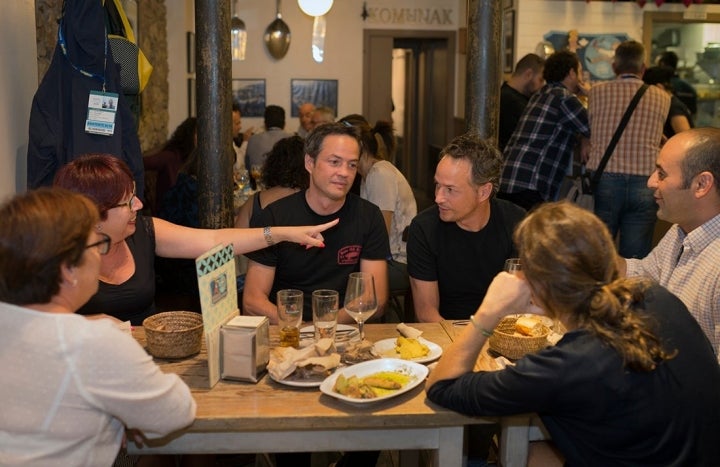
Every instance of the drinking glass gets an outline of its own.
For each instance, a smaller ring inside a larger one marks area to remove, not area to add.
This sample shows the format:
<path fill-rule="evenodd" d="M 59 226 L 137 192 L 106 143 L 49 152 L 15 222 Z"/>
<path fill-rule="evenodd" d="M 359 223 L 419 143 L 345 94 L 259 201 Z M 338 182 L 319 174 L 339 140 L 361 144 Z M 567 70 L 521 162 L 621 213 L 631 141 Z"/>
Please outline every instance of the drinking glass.
<path fill-rule="evenodd" d="M 377 301 L 373 275 L 369 273 L 356 272 L 350 274 L 348 281 L 344 304 L 345 311 L 357 322 L 361 340 L 364 340 L 363 324 L 368 319 L 377 311 Z"/>
<path fill-rule="evenodd" d="M 261 188 L 262 166 L 263 165 L 259 165 L 255 164 L 251 166 L 250 173 L 255 182 L 258 189 L 259 191 Z"/>
<path fill-rule="evenodd" d="M 280 333 L 280 346 L 285 347 L 299 347 L 299 327 L 302 320 L 303 308 L 303 292 L 295 289 L 284 289 L 277 292 L 277 308 Z"/>
<path fill-rule="evenodd" d="M 515 274 L 522 270 L 521 263 L 519 258 L 510 258 L 505 261 L 504 267 L 504 271 L 511 274 Z"/>
<path fill-rule="evenodd" d="M 235 183 L 240 191 L 243 192 L 245 188 L 249 182 L 249 172 L 245 169 L 239 169 L 234 172 Z"/>
<path fill-rule="evenodd" d="M 313 322 L 315 333 L 315 341 L 325 338 L 330 338 L 334 340 L 337 323 L 339 304 L 339 292 L 327 289 L 313 290 L 312 297 L 312 302 Z"/>

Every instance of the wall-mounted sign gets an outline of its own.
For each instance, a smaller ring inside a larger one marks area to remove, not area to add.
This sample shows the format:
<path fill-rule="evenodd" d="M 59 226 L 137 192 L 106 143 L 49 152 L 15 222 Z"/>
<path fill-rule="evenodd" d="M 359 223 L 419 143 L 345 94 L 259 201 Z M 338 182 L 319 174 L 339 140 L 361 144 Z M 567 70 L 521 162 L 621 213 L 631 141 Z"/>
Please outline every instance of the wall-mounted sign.
<path fill-rule="evenodd" d="M 422 29 L 426 28 L 441 29 L 457 29 L 458 25 L 458 9 L 447 5 L 448 1 L 436 0 L 419 0 L 411 2 L 396 0 L 387 0 L 380 2 L 366 2 L 364 11 L 366 28 L 374 28 L 391 27 L 395 29 Z"/>

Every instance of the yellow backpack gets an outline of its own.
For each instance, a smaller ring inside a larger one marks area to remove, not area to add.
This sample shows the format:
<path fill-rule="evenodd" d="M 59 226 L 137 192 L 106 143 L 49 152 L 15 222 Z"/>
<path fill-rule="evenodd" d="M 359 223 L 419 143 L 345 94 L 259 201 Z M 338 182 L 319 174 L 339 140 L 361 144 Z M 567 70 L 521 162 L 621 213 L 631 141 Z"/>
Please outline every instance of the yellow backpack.
<path fill-rule="evenodd" d="M 134 33 L 120 0 L 104 0 L 107 24 L 108 38 L 114 60 L 120 66 L 121 86 L 124 94 L 138 94 L 142 92 L 148 83 L 153 67 L 137 44 L 135 38 Z"/>

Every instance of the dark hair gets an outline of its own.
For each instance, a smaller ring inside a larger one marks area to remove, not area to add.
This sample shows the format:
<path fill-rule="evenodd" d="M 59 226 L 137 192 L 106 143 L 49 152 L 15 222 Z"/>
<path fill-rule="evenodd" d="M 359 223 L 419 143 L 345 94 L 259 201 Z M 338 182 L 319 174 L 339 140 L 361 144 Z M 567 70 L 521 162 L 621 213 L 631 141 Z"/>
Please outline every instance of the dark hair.
<path fill-rule="evenodd" d="M 306 189 L 309 184 L 309 175 L 304 166 L 304 139 L 299 136 L 293 136 L 277 141 L 267 155 L 262 170 L 262 184 L 267 188 L 278 186 L 289 188 L 293 188 Z"/>
<path fill-rule="evenodd" d="M 53 185 L 86 195 L 95 202 L 100 213 L 100 218 L 104 220 L 107 216 L 107 211 L 122 201 L 133 190 L 133 175 L 125 162 L 111 155 L 105 154 L 90 154 L 81 156 L 62 167 L 56 174 Z"/>
<path fill-rule="evenodd" d="M 562 50 L 554 53 L 547 58 L 543 70 L 543 78 L 549 83 L 562 81 L 567 77 L 571 70 L 579 71 L 579 59 L 575 53 L 567 50 Z"/>
<path fill-rule="evenodd" d="M 346 123 L 355 126 L 359 130 L 365 152 L 372 157 L 381 160 L 391 160 L 396 148 L 396 143 L 393 126 L 390 122 L 380 120 L 376 122 L 375 126 L 371 127 L 367 121 L 362 115 L 356 114 L 351 114 L 339 120 L 339 123 Z"/>
<path fill-rule="evenodd" d="M 450 143 L 441 150 L 440 155 L 442 157 L 446 156 L 456 159 L 463 159 L 468 161 L 472 166 L 471 179 L 472 183 L 479 186 L 488 183 L 492 183 L 493 194 L 497 193 L 499 186 L 499 181 L 504 162 L 502 155 L 495 145 L 489 140 L 484 139 L 474 133 L 467 133 L 453 139 Z"/>
<path fill-rule="evenodd" d="M 661 54 L 657 64 L 672 68 L 673 72 L 677 68 L 678 60 L 678 56 L 675 52 L 671 51 L 666 51 Z"/>
<path fill-rule="evenodd" d="M 61 265 L 74 266 L 81 264 L 91 230 L 98 221 L 97 207 L 87 197 L 59 188 L 46 187 L 17 195 L 0 206 L 0 287 L 0 301 L 18 305 L 47 303 L 60 291 L 61 275 Z"/>
<path fill-rule="evenodd" d="M 545 60 L 538 55 L 533 53 L 529 53 L 522 57 L 517 63 L 513 72 L 513 76 L 518 76 L 522 75 L 525 71 L 529 69 L 536 73 L 540 72 L 544 68 Z"/>
<path fill-rule="evenodd" d="M 266 107 L 264 114 L 264 120 L 265 128 L 268 129 L 274 127 L 283 129 L 285 126 L 285 112 L 283 108 L 279 106 L 274 105 L 270 105 Z"/>
<path fill-rule="evenodd" d="M 671 358 L 675 354 L 666 352 L 653 331 L 654 321 L 639 308 L 650 282 L 643 278 L 620 278 L 618 270 L 614 242 L 605 224 L 594 214 L 569 202 L 543 203 L 530 213 L 517 227 L 514 236 L 525 276 L 539 305 L 552 317 L 564 316 L 579 328 L 588 330 L 620 354 L 628 368 L 637 371 L 652 371 L 659 361 Z"/>
<path fill-rule="evenodd" d="M 197 119 L 194 117 L 189 117 L 180 124 L 175 130 L 168 141 L 163 145 L 163 150 L 169 150 L 174 151 L 180 154 L 182 161 L 185 161 L 196 146 L 196 141 Z"/>
<path fill-rule="evenodd" d="M 613 62 L 613 68 L 616 74 L 628 73 L 641 74 L 644 64 L 644 47 L 640 42 L 629 40 L 619 44 L 615 51 Z"/>
<path fill-rule="evenodd" d="M 232 104 L 232 113 L 237 112 L 241 113 L 241 109 L 239 104 L 235 101 L 233 101 Z"/>
<path fill-rule="evenodd" d="M 316 126 L 310 133 L 305 140 L 304 153 L 315 160 L 321 151 L 326 137 L 334 135 L 348 136 L 356 140 L 358 144 L 360 153 L 365 149 L 361 139 L 359 130 L 354 126 L 348 123 L 331 122 L 333 123 L 326 123 Z"/>
<path fill-rule="evenodd" d="M 720 193 L 720 156 L 720 129 L 709 127 L 686 130 L 680 133 L 684 137 L 692 138 L 692 144 L 687 148 L 685 156 L 681 162 L 681 167 L 683 179 L 683 188 L 689 188 L 694 177 L 702 172 L 706 171 L 711 173 L 714 179 L 716 192 Z"/>
<path fill-rule="evenodd" d="M 668 90 L 672 91 L 671 79 L 675 73 L 670 67 L 664 66 L 654 66 L 646 69 L 643 75 L 643 81 L 647 84 L 653 85 L 654 84 L 660 84 Z"/>

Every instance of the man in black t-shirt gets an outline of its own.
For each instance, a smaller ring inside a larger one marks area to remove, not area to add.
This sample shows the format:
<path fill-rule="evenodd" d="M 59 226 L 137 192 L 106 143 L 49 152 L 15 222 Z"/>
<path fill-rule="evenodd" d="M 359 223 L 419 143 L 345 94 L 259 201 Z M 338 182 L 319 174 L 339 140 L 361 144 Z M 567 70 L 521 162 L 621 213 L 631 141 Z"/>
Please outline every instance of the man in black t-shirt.
<path fill-rule="evenodd" d="M 531 96 L 543 86 L 545 82 L 543 77 L 544 59 L 535 54 L 531 53 L 521 58 L 516 65 L 515 69 L 509 79 L 501 85 L 499 116 L 499 126 L 498 147 L 502 153 L 516 127 Z"/>
<path fill-rule="evenodd" d="M 467 319 L 479 306 L 493 277 L 503 269 L 505 259 L 517 255 L 511 238 L 516 224 L 525 216 L 525 211 L 512 203 L 494 198 L 503 164 L 502 155 L 493 145 L 475 136 L 464 135 L 456 138 L 441 151 L 442 156 L 435 173 L 435 206 L 427 209 L 416 216 L 410 225 L 407 249 L 409 274 L 417 319 L 421 322 L 435 322 L 444 319 Z"/>
<path fill-rule="evenodd" d="M 390 253 L 387 231 L 379 207 L 348 192 L 356 176 L 360 152 L 360 141 L 356 128 L 330 122 L 315 128 L 305 141 L 305 167 L 311 176 L 309 189 L 281 199 L 269 205 L 261 215 L 257 227 L 284 225 L 315 225 L 321 219 L 341 219 L 337 225 L 323 232 L 325 248 L 307 249 L 301 245 L 284 242 L 247 255 L 250 260 L 243 295 L 243 314 L 268 316 L 273 324 L 277 324 L 276 295 L 278 290 L 289 288 L 299 289 L 304 292 L 303 320 L 312 321 L 311 295 L 314 290 L 323 289 L 338 290 L 342 304 L 349 273 L 359 271 L 373 273 L 379 309 L 374 316 L 380 316 L 388 296 L 387 259 Z M 354 323 L 350 316 L 342 310 L 338 317 L 339 323 Z"/>

